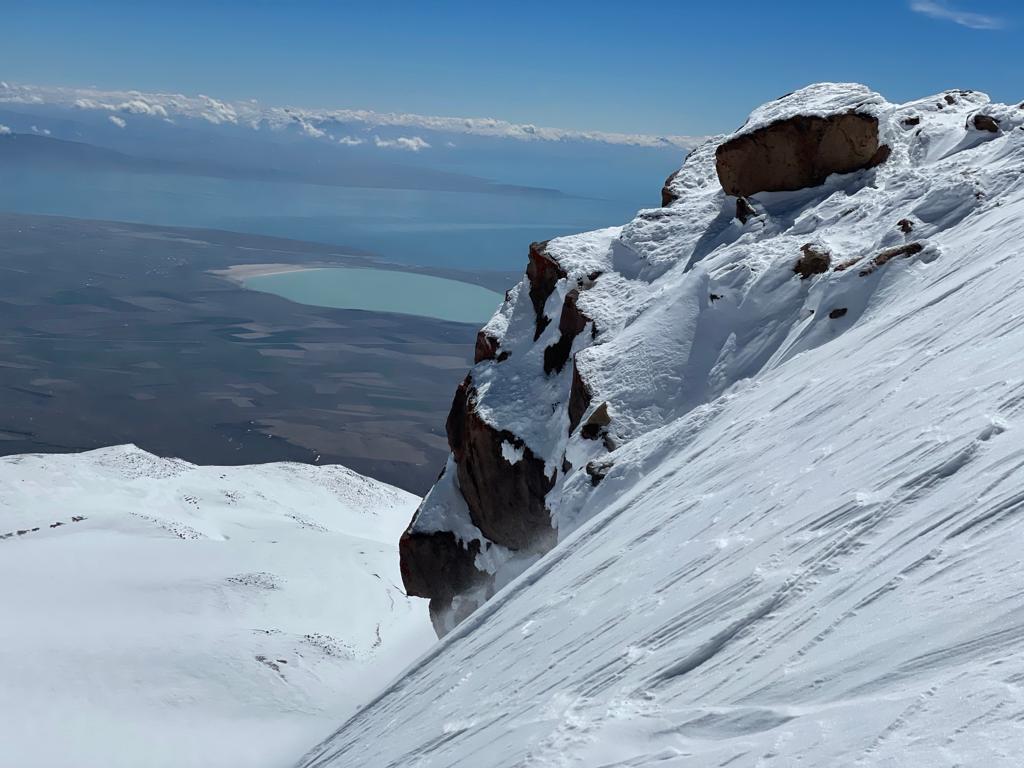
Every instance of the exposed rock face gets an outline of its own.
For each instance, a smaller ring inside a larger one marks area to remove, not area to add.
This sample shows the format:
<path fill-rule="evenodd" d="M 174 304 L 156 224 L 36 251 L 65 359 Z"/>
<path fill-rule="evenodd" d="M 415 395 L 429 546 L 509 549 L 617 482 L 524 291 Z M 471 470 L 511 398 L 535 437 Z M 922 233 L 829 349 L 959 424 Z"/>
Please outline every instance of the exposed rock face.
<path fill-rule="evenodd" d="M 808 243 L 801 247 L 802 256 L 799 258 L 794 267 L 794 272 L 800 275 L 801 279 L 806 279 L 816 274 L 821 274 L 827 271 L 831 263 L 831 255 L 826 251 L 816 247 L 812 244 Z"/>
<path fill-rule="evenodd" d="M 607 475 L 614 464 L 610 461 L 594 461 L 588 462 L 585 468 L 586 473 L 590 476 L 592 485 L 596 487 Z"/>
<path fill-rule="evenodd" d="M 477 335 L 475 344 L 474 357 L 474 364 L 487 360 L 493 360 L 497 358 L 498 354 L 499 340 L 482 330 L 480 330 Z"/>
<path fill-rule="evenodd" d="M 605 401 L 593 412 L 581 430 L 581 436 L 587 439 L 593 440 L 600 436 L 602 430 L 611 423 L 611 418 L 608 409 L 608 405 Z"/>
<path fill-rule="evenodd" d="M 577 305 L 579 291 L 574 289 L 567 294 L 564 301 L 559 323 L 560 336 L 557 342 L 546 348 L 544 352 L 544 368 L 545 374 L 561 371 L 568 359 L 574 339 L 584 330 L 589 319 L 579 309 Z"/>
<path fill-rule="evenodd" d="M 972 122 L 975 129 L 981 131 L 985 131 L 995 133 L 999 132 L 999 124 L 996 119 L 988 115 L 979 113 L 974 116 Z"/>
<path fill-rule="evenodd" d="M 756 211 L 745 197 L 738 197 L 736 203 L 736 217 L 741 223 L 746 224 L 748 220 L 756 216 Z"/>
<path fill-rule="evenodd" d="M 574 362 L 572 376 L 572 381 L 568 405 L 569 425 L 569 434 L 572 434 L 580 423 L 584 414 L 591 404 L 592 397 L 589 387 L 582 377 Z"/>
<path fill-rule="evenodd" d="M 534 341 L 539 337 L 550 321 L 544 314 L 544 307 L 559 280 L 565 278 L 566 274 L 546 251 L 547 241 L 531 243 L 529 251 L 529 261 L 526 272 L 530 286 L 529 295 L 536 314 L 536 327 Z"/>
<path fill-rule="evenodd" d="M 868 267 L 859 272 L 860 276 L 867 276 L 892 259 L 899 257 L 906 258 L 920 253 L 924 250 L 924 246 L 920 243 L 914 242 L 904 245 L 891 248 L 884 250 L 874 257 Z"/>
<path fill-rule="evenodd" d="M 678 197 L 672 189 L 672 183 L 679 174 L 678 170 L 668 176 L 664 183 L 661 192 L 662 207 L 666 207 L 672 204 Z"/>
<path fill-rule="evenodd" d="M 471 520 L 489 540 L 513 550 L 546 549 L 553 545 L 556 536 L 544 498 L 554 484 L 554 474 L 549 478 L 545 472 L 545 465 L 520 439 L 510 432 L 493 428 L 476 411 L 476 393 L 468 376 L 458 388 L 447 423 L 448 440 L 457 464 L 457 474 L 462 495 L 469 509 Z M 522 454 L 514 463 L 505 454 L 509 452 Z"/>
<path fill-rule="evenodd" d="M 766 191 L 789 191 L 820 185 L 833 173 L 848 173 L 878 165 L 888 159 L 889 147 L 879 144 L 878 121 L 874 116 L 852 112 L 828 117 L 813 117 L 799 116 L 783 120 L 725 142 L 716 149 L 716 169 L 723 188 L 729 195 L 743 197 Z"/>
<path fill-rule="evenodd" d="M 475 558 L 480 549 L 480 543 L 476 540 L 465 546 L 449 531 L 424 533 L 411 530 L 411 525 L 400 539 L 399 545 L 401 574 L 406 592 L 411 595 L 436 599 L 441 603 L 449 603 L 454 595 L 471 588 L 481 581 L 484 574 L 475 567 Z"/>

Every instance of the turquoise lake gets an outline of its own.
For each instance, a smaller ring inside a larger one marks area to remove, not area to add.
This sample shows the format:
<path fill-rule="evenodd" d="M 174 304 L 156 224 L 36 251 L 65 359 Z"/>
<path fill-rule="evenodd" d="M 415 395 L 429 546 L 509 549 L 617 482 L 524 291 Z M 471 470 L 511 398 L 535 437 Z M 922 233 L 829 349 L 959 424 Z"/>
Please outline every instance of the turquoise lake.
<path fill-rule="evenodd" d="M 246 288 L 274 294 L 298 303 L 336 308 L 398 313 L 430 317 L 448 321 L 480 325 L 490 318 L 504 298 L 501 294 L 469 283 L 416 273 L 373 269 L 329 267 L 250 277 L 243 281 Z"/>

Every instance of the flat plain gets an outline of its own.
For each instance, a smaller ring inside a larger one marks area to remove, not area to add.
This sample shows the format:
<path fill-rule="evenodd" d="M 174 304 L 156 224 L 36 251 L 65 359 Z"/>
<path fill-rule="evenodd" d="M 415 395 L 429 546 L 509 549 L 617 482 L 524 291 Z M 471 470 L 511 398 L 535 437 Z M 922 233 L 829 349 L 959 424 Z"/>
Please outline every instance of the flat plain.
<path fill-rule="evenodd" d="M 0 213 L 0 454 L 77 451 L 130 442 L 159 455 L 180 457 L 199 464 L 243 464 L 276 461 L 338 463 L 413 492 L 424 492 L 443 464 L 447 449 L 443 427 L 452 392 L 471 363 L 475 326 L 412 316 L 308 306 L 244 288 L 220 272 L 241 264 L 292 264 L 298 266 L 383 266 L 370 256 L 334 246 L 211 230 L 198 230 Z M 461 274 L 442 270 L 420 270 L 501 290 L 515 279 L 510 273 Z"/>

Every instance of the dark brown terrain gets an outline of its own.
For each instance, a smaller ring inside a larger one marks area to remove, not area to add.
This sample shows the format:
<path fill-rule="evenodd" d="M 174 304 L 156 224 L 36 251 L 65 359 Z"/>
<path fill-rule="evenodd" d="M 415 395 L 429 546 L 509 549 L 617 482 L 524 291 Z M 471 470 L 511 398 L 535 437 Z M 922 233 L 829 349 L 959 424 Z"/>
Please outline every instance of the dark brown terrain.
<path fill-rule="evenodd" d="M 191 230 L 0 213 L 0 454 L 83 450 L 130 441 L 151 452 L 204 464 L 234 464 L 279 461 L 338 463 L 415 492 L 424 493 L 441 469 L 448 451 L 443 427 L 453 390 L 472 363 L 476 327 L 426 318 L 305 306 L 244 288 L 210 272 L 241 264 L 381 264 L 366 256 L 350 256 L 338 247 L 217 231 Z M 458 275 L 434 270 L 433 274 L 466 279 L 500 290 L 511 281 L 506 274 Z"/>

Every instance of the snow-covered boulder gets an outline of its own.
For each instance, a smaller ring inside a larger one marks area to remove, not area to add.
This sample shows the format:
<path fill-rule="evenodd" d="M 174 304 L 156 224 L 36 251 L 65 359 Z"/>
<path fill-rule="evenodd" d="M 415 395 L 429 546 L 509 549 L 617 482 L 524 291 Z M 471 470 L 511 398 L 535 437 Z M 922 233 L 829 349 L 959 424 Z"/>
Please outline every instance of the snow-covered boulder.
<path fill-rule="evenodd" d="M 761 192 L 793 191 L 822 184 L 831 174 L 845 174 L 875 166 L 887 159 L 891 150 L 880 138 L 877 112 L 884 102 L 863 86 L 823 84 L 786 96 L 755 111 L 741 129 L 719 145 L 716 151 L 716 164 L 718 176 L 726 193 L 738 197 L 746 197 Z"/>

